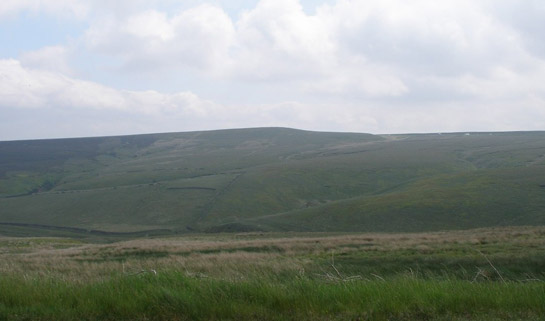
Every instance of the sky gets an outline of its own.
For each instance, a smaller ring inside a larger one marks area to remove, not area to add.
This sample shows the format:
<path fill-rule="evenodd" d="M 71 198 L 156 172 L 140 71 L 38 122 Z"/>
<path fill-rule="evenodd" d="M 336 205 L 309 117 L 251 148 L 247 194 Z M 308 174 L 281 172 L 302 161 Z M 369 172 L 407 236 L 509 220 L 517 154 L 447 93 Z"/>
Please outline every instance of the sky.
<path fill-rule="evenodd" d="M 435 132 L 545 130 L 545 0 L 328 0 L 324 1 L 292 0 L 1 0 L 0 5 L 0 140 L 34 139 L 118 135 L 254 127 L 289 127 L 308 130 L 385 134 Z"/>

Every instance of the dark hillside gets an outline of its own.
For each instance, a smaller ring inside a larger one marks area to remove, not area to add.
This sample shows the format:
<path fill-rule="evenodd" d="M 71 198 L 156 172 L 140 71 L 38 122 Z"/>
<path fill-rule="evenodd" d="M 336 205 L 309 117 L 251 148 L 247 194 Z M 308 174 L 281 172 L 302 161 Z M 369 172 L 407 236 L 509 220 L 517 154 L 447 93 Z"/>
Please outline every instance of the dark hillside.
<path fill-rule="evenodd" d="M 165 232 L 278 230 L 313 231 L 419 231 L 511 225 L 541 225 L 545 223 L 545 132 L 424 134 L 375 136 L 367 134 L 310 132 L 284 128 L 255 128 L 227 130 L 112 137 L 0 142 L 0 223 L 11 223 L 0 228 L 0 233 L 7 234 L 17 226 L 18 236 L 25 231 L 30 235 L 38 233 L 41 226 L 50 226 L 47 236 L 62 228 L 70 228 L 120 233 L 155 230 Z"/>

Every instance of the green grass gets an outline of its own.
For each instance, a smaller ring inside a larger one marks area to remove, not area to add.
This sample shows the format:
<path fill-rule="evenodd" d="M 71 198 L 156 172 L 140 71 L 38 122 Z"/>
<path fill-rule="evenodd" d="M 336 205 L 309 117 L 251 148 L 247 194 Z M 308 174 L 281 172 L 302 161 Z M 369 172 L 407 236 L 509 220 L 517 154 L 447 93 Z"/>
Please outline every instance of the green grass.
<path fill-rule="evenodd" d="M 534 166 L 515 169 L 490 169 L 464 173 L 436 175 L 430 178 L 423 178 L 410 183 L 403 188 L 382 194 L 365 196 L 321 204 L 308 208 L 289 211 L 280 215 L 267 216 L 251 220 L 253 223 L 280 229 L 300 226 L 309 231 L 329 230 L 358 231 L 430 231 L 444 229 L 464 229 L 486 226 L 545 225 L 545 189 L 539 186 L 544 178 L 545 166 Z"/>
<path fill-rule="evenodd" d="M 305 278 L 278 280 L 254 280 L 237 282 L 221 280 L 190 278 L 177 272 L 165 272 L 157 275 L 115 276 L 102 281 L 83 284 L 52 279 L 29 279 L 9 277 L 0 277 L 0 319 L 11 320 L 227 320 L 410 320 L 420 319 L 511 320 L 519 318 L 538 320 L 545 312 L 545 285 L 541 283 L 472 283 L 455 280 L 443 280 L 439 281 L 408 278 L 397 278 L 386 281 L 359 281 L 340 283 L 331 283 Z"/>
<path fill-rule="evenodd" d="M 22 223 L 121 232 L 166 228 L 174 233 L 217 231 L 424 231 L 501 226 L 545 224 L 545 132 L 445 134 L 378 136 L 365 134 L 309 132 L 282 128 L 248 129 L 79 139 L 9 142 L 0 142 L 0 223 Z M 0 230 L 5 235 L 22 235 L 22 230 L 3 225 Z M 41 231 L 27 230 L 30 235 L 55 235 L 52 229 Z"/>
<path fill-rule="evenodd" d="M 410 234 L 369 233 L 365 234 L 289 233 L 255 233 L 202 235 L 136 240 L 99 244 L 65 238 L 0 238 L 0 320 L 487 320 L 542 320 L 545 312 L 545 229 L 537 227 L 511 227 L 507 228 Z"/>

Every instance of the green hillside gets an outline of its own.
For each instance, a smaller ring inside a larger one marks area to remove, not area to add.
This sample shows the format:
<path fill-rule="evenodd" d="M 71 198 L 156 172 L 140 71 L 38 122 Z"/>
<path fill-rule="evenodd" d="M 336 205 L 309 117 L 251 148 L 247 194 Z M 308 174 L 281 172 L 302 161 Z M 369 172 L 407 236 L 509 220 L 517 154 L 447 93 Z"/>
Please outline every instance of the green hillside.
<path fill-rule="evenodd" d="M 219 231 L 419 231 L 517 225 L 545 225 L 545 132 L 477 133 L 394 135 L 379 136 L 366 134 L 313 132 L 282 128 L 259 128 L 197 132 L 90 138 L 0 142 L 0 235 L 132 235 Z"/>

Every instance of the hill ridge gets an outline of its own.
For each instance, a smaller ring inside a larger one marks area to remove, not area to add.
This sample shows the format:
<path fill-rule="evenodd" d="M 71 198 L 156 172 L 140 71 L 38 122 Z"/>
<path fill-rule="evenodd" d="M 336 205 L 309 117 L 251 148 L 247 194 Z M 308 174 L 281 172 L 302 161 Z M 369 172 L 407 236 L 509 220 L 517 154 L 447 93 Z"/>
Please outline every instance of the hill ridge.
<path fill-rule="evenodd" d="M 265 231 L 302 230 L 321 231 L 425 231 L 443 229 L 473 228 L 502 225 L 541 225 L 545 222 L 545 143 L 545 132 L 508 132 L 374 135 L 370 134 L 318 132 L 278 127 L 266 127 L 172 133 L 24 141 L 0 142 L 0 222 L 52 226 L 120 233 L 167 229 L 174 233 L 255 230 Z M 0 234 L 17 233 L 3 225 Z"/>

